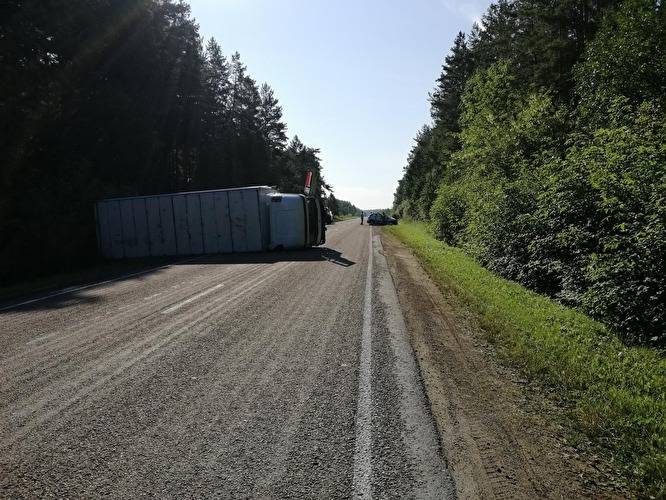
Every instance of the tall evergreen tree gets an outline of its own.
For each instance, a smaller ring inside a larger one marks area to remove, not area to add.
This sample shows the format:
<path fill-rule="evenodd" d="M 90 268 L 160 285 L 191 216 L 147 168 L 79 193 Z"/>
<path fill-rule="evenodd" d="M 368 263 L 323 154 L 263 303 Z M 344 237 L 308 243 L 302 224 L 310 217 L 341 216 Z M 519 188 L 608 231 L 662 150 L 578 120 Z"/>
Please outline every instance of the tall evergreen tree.
<path fill-rule="evenodd" d="M 96 254 L 91 205 L 96 198 L 166 191 L 188 186 L 194 174 L 199 117 L 197 113 L 200 81 L 200 43 L 196 27 L 189 17 L 189 8 L 184 3 L 118 0 L 114 2 L 73 0 L 68 2 L 17 2 L 5 7 L 2 23 L 3 56 L 0 80 L 2 136 L 0 143 L 2 157 L 8 159 L 2 175 L 3 201 L 0 205 L 0 253 L 5 261 L 15 263 L 1 272 L 13 273 L 24 262 L 42 262 L 44 267 L 62 265 Z"/>
<path fill-rule="evenodd" d="M 222 52 L 221 48 L 215 39 L 211 38 L 207 44 L 204 65 L 202 73 L 203 83 L 202 110 L 202 126 L 200 150 L 200 160 L 196 184 L 201 188 L 210 188 L 226 186 L 231 183 L 229 166 L 230 154 L 229 141 L 231 134 L 229 123 L 230 83 L 230 72 L 228 63 Z"/>
<path fill-rule="evenodd" d="M 473 70 L 472 54 L 467 45 L 465 33 L 459 32 L 455 39 L 454 44 L 449 55 L 446 56 L 441 75 L 438 79 L 436 89 L 430 96 L 431 108 L 431 114 L 437 125 L 453 132 L 459 131 L 458 120 L 460 112 L 460 99 L 464 90 L 465 83 L 471 75 Z"/>
<path fill-rule="evenodd" d="M 261 100 L 259 95 L 259 91 L 254 80 L 247 73 L 246 66 L 242 63 L 239 52 L 235 52 L 232 56 L 231 60 L 230 77 L 230 121 L 237 133 L 248 130 L 258 130 L 258 113 Z"/>
<path fill-rule="evenodd" d="M 321 197 L 326 190 L 330 191 L 330 187 L 325 181 L 322 174 L 322 167 L 319 157 L 320 149 L 309 147 L 301 142 L 298 136 L 294 136 L 285 150 L 281 163 L 281 173 L 279 185 L 280 189 L 285 192 L 302 192 L 307 172 L 312 171 L 314 175 L 315 190 L 312 194 Z"/>
<path fill-rule="evenodd" d="M 584 60 L 574 68 L 576 84 L 576 96 L 580 102 L 581 119 L 593 126 L 608 124 L 612 115 L 609 111 L 614 100 L 621 96 L 634 106 L 649 100 L 660 101 L 661 106 L 666 106 L 666 7 L 651 0 L 627 0 L 619 7 L 609 12 L 596 38 L 587 47 Z"/>
<path fill-rule="evenodd" d="M 333 193 L 330 193 L 328 198 L 327 201 L 327 205 L 331 212 L 334 217 L 339 215 L 340 213 L 338 205 L 338 201 L 334 195 Z"/>
<path fill-rule="evenodd" d="M 260 103 L 257 116 L 259 124 L 259 130 L 267 144 L 272 150 L 281 151 L 285 146 L 287 138 L 286 135 L 286 126 L 282 121 L 282 109 L 270 86 L 265 82 L 260 89 Z"/>

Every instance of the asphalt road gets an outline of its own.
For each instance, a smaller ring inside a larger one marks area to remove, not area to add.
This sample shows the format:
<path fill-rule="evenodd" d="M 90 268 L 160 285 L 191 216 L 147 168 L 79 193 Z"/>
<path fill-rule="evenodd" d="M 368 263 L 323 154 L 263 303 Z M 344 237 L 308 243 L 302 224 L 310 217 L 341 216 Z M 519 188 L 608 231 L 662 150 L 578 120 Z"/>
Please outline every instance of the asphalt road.
<path fill-rule="evenodd" d="M 183 497 L 449 498 L 455 490 L 444 460 L 381 245 L 372 228 L 350 220 L 330 227 L 326 247 L 297 252 L 203 257 L 89 287 L 69 291 L 0 311 L 0 497 L 136 497 L 140 496 Z"/>

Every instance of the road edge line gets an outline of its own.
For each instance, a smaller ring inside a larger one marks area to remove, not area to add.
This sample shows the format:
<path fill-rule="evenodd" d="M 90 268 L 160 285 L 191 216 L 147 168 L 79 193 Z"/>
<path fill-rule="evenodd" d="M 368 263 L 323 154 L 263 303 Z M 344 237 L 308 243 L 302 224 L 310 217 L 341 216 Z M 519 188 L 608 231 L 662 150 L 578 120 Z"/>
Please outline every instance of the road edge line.
<path fill-rule="evenodd" d="M 195 260 L 203 257 L 203 255 L 191 258 L 185 259 L 136 272 L 127 274 L 110 279 L 85 285 L 69 287 L 53 292 L 47 295 L 24 301 L 0 307 L 0 312 L 2 312 L 34 303 L 50 299 L 62 295 L 100 286 L 149 273 L 155 271 L 168 268 L 172 266 Z"/>
<path fill-rule="evenodd" d="M 372 365 L 372 333 L 371 329 L 372 313 L 373 237 L 373 231 L 370 227 L 368 263 L 365 288 L 363 314 L 363 320 L 359 369 L 359 379 L 357 409 L 355 423 L 356 432 L 355 437 L 354 465 L 353 472 L 353 497 L 367 499 L 371 498 L 371 474 L 372 470 L 371 437 L 372 409 L 371 379 Z"/>

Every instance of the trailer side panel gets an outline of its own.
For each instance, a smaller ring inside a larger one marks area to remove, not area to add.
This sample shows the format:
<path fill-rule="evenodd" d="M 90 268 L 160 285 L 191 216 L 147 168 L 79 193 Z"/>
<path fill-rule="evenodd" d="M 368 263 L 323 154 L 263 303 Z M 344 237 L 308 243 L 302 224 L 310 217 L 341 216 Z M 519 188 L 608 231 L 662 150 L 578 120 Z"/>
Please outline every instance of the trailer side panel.
<path fill-rule="evenodd" d="M 132 200 L 132 208 L 134 220 L 136 243 L 136 250 L 137 256 L 147 256 L 151 254 L 150 249 L 150 238 L 148 228 L 146 201 L 145 199 L 140 198 Z"/>
<path fill-rule="evenodd" d="M 126 258 L 135 257 L 259 251 L 267 250 L 270 242 L 270 217 L 268 211 L 268 194 L 274 191 L 268 187 L 252 187 L 248 188 L 229 189 L 102 200 L 97 203 L 96 212 L 99 249 L 103 256 L 110 258 Z"/>
<path fill-rule="evenodd" d="M 160 214 L 159 197 L 151 197 L 145 199 L 148 235 L 150 246 L 150 256 L 161 256 L 166 255 Z"/>
<path fill-rule="evenodd" d="M 185 196 L 181 195 L 171 196 L 174 212 L 175 228 L 177 251 L 177 255 L 188 255 L 192 253 L 190 247 L 190 240 L 187 217 L 187 205 Z"/>
<path fill-rule="evenodd" d="M 204 253 L 203 237 L 202 216 L 201 211 L 200 198 L 198 194 L 191 194 L 186 195 L 187 211 L 187 220 L 188 230 L 190 237 L 190 254 L 200 254 Z"/>
<path fill-rule="evenodd" d="M 216 216 L 215 218 L 217 231 L 218 251 L 222 253 L 229 253 L 234 251 L 231 229 L 232 225 L 229 204 L 229 192 L 218 192 L 214 194 L 214 204 Z"/>
<path fill-rule="evenodd" d="M 246 225 L 245 227 L 247 243 L 247 251 L 260 251 L 263 249 L 262 242 L 262 232 L 259 205 L 260 201 L 257 189 L 252 191 L 242 191 L 243 204 L 243 208 L 246 218 Z"/>
<path fill-rule="evenodd" d="M 235 252 L 244 252 L 248 251 L 246 232 L 246 215 L 243 206 L 242 192 L 233 191 L 228 193 L 230 214 L 232 243 Z"/>

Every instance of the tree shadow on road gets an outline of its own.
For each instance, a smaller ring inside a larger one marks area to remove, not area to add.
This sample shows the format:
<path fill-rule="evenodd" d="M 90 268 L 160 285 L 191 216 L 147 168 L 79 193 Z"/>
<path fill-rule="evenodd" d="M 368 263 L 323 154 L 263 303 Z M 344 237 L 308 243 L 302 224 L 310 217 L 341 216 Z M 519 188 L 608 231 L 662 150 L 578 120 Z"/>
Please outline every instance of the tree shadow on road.
<path fill-rule="evenodd" d="M 343 267 L 349 267 L 357 263 L 343 257 L 341 252 L 325 247 L 313 247 L 313 248 L 294 250 L 278 250 L 270 252 L 255 252 L 228 254 L 205 255 L 187 262 L 179 263 L 175 263 L 175 265 L 185 265 L 190 264 L 194 265 L 209 264 L 231 264 L 266 263 L 289 262 L 314 262 L 327 261 Z"/>
<path fill-rule="evenodd" d="M 141 281 L 150 276 L 165 271 L 168 267 L 187 265 L 221 265 L 273 263 L 284 262 L 328 262 L 346 268 L 357 263 L 342 256 L 341 252 L 327 247 L 314 247 L 300 250 L 280 250 L 269 252 L 255 252 L 228 254 L 215 254 L 196 256 L 180 256 L 165 261 L 164 257 L 133 259 L 126 260 L 128 270 L 133 271 L 125 274 L 118 271 L 97 277 L 93 282 L 74 280 L 69 282 L 63 281 L 60 287 L 69 286 L 73 290 L 63 289 L 37 290 L 32 294 L 22 295 L 12 300 L 0 301 L 0 316 L 11 313 L 61 309 L 88 304 L 97 304 L 106 301 L 103 296 L 95 293 L 96 289 L 110 282 Z"/>

